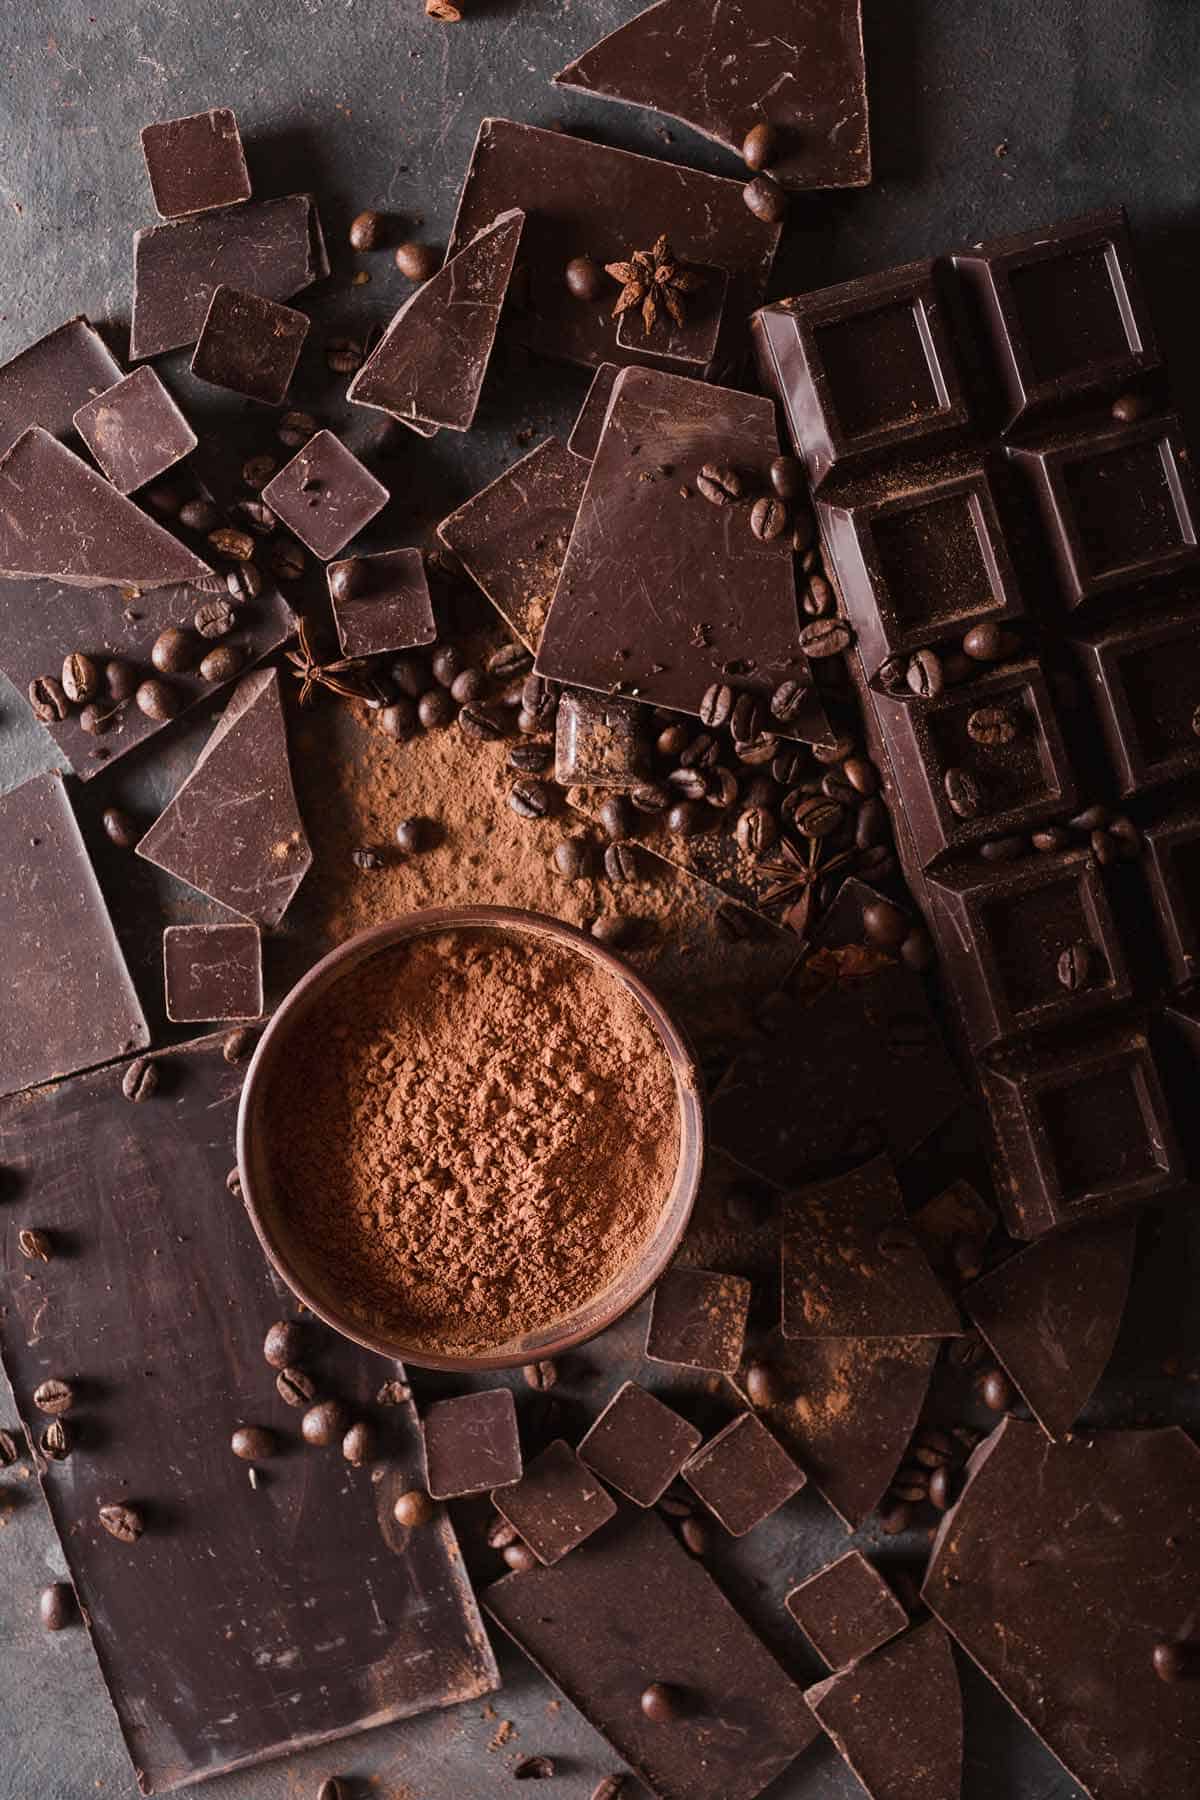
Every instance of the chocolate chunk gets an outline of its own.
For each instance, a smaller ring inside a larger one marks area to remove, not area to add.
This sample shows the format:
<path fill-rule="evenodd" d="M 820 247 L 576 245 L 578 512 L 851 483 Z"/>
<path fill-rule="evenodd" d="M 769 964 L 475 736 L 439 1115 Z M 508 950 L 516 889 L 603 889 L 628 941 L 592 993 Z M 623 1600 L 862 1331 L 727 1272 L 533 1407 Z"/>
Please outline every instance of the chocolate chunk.
<path fill-rule="evenodd" d="M 555 1564 L 615 1516 L 617 1508 L 593 1474 L 564 1440 L 555 1440 L 528 1465 L 519 1481 L 493 1494 L 493 1504 L 543 1565 Z"/>
<path fill-rule="evenodd" d="M 312 862 L 312 852 L 295 802 L 277 671 L 271 668 L 246 676 L 235 689 L 217 725 L 175 797 L 137 846 L 137 854 L 261 925 L 277 925 Z"/>
<path fill-rule="evenodd" d="M 962 1332 L 958 1311 L 941 1286 L 905 1214 L 900 1190 L 889 1159 L 880 1155 L 857 1169 L 790 1194 L 784 1207 L 782 1251 L 782 1328 L 788 1337 L 942 1337 Z"/>
<path fill-rule="evenodd" d="M 387 504 L 390 493 L 334 434 L 325 429 L 314 434 L 263 490 L 262 498 L 281 521 L 318 557 L 327 561 L 347 545 Z"/>
<path fill-rule="evenodd" d="M 422 1423 L 429 1495 L 440 1500 L 511 1486 L 522 1479 L 522 1462 L 513 1397 L 508 1388 L 496 1388 L 434 1402 L 427 1409 Z"/>
<path fill-rule="evenodd" d="M 746 1411 L 735 1418 L 686 1461 L 682 1477 L 732 1536 L 743 1536 L 803 1488 L 807 1478 L 756 1415 Z"/>
<path fill-rule="evenodd" d="M 230 108 L 214 108 L 201 113 L 148 125 L 141 130 L 141 143 L 156 209 L 162 219 L 172 219 L 249 200 L 251 186 L 236 117 Z"/>
<path fill-rule="evenodd" d="M 673 372 L 702 378 L 715 357 L 722 330 L 729 282 L 726 271 L 711 267 L 674 265 L 691 285 L 678 296 L 680 318 L 674 318 L 656 302 L 654 322 L 649 332 L 646 328 L 644 306 L 628 305 L 618 317 L 615 341 L 619 351 L 630 353 L 639 363 L 662 366 Z"/>
<path fill-rule="evenodd" d="M 618 1389 L 579 1444 L 578 1453 L 583 1462 L 613 1488 L 639 1506 L 648 1508 L 657 1502 L 701 1441 L 702 1433 L 662 1401 L 631 1380 Z"/>
<path fill-rule="evenodd" d="M 860 1551 L 851 1550 L 792 1589 L 784 1599 L 788 1611 L 826 1664 L 837 1672 L 851 1667 L 906 1629 L 909 1617 L 882 1576 Z"/>
<path fill-rule="evenodd" d="M 198 341 L 215 288 L 222 285 L 279 301 L 286 300 L 330 272 L 313 196 L 299 194 L 183 219 L 139 230 L 134 237 L 134 292 L 130 358 L 139 361 Z"/>
<path fill-rule="evenodd" d="M 332 609 L 343 656 L 364 657 L 417 647 L 435 641 L 436 631 L 423 554 L 419 549 L 407 547 L 353 559 L 360 585 L 347 599 L 336 596 L 339 575 L 349 564 L 336 562 L 329 564 L 328 575 Z"/>
<path fill-rule="evenodd" d="M 254 292 L 246 292 L 225 284 L 214 287 L 190 364 L 193 375 L 212 384 L 271 406 L 283 402 L 310 327 L 307 315 Z"/>
<path fill-rule="evenodd" d="M 871 1800 L 959 1800 L 962 1785 L 963 1729 L 961 1693 L 949 1640 L 937 1621 L 928 1621 L 844 1672 L 836 1674 L 807 1691 L 805 1699 Z"/>
<path fill-rule="evenodd" d="M 466 431 L 473 422 L 522 233 L 525 214 L 514 208 L 501 213 L 460 248 L 395 314 L 380 342 L 352 381 L 346 397 L 354 403 L 382 410 L 406 424 Z"/>
<path fill-rule="evenodd" d="M 66 436 L 71 429 L 75 413 L 89 401 L 122 380 L 122 370 L 97 331 L 82 314 L 57 327 L 0 366 L 0 455 L 4 454 L 31 425 L 39 425 L 56 437 Z"/>
<path fill-rule="evenodd" d="M 0 577 L 8 579 L 48 579 L 79 587 L 128 586 L 151 589 L 210 576 L 210 567 L 146 515 L 85 462 L 36 425 L 23 434 L 0 461 Z"/>
<path fill-rule="evenodd" d="M 194 449 L 198 441 L 189 424 L 155 372 L 145 364 L 81 407 L 74 415 L 75 427 L 118 492 L 128 495 L 171 468 Z"/>
<path fill-rule="evenodd" d="M 1092 1800 L 1142 1800 L 1143 1795 L 1189 1795 L 1200 1785 L 1200 1739 L 1195 1730 L 1195 1697 L 1186 1684 L 1165 1684 L 1155 1675 L 1150 1654 L 1155 1640 L 1185 1639 L 1195 1627 L 1195 1596 L 1200 1586 L 1200 1452 L 1181 1428 L 1111 1432 L 1051 1445 L 1037 1425 L 1009 1418 L 986 1440 L 968 1464 L 968 1487 L 939 1530 L 921 1597 Z M 1102 1610 L 1104 1631 L 1085 1628 Z"/>
<path fill-rule="evenodd" d="M 818 1734 L 798 1689 L 726 1600 L 717 1585 L 652 1511 L 624 1517 L 558 1564 L 507 1577 L 486 1590 L 483 1602 L 491 1615 L 655 1794 L 666 1800 L 753 1800 Z M 643 1689 L 666 1672 L 689 1704 L 668 1727 L 647 1717 L 640 1704 Z"/>
<path fill-rule="evenodd" d="M 567 441 L 567 449 L 576 457 L 588 463 L 593 459 L 600 440 L 619 365 L 613 362 L 603 362 L 597 367 Z"/>
<path fill-rule="evenodd" d="M 554 77 L 554 83 L 667 114 L 736 153 L 743 153 L 748 121 L 770 134 L 766 164 L 772 177 L 788 189 L 862 187 L 871 181 L 871 167 L 861 0 L 837 0 L 798 17 L 787 0 L 718 0 L 700 18 L 688 0 L 662 0 L 598 41 Z"/>
<path fill-rule="evenodd" d="M 1200 662 L 1195 613 L 1190 607 L 1150 617 L 1140 612 L 1133 622 L 1114 624 L 1077 641 L 1075 647 L 1093 694 L 1120 795 L 1125 798 L 1200 771 L 1200 740 L 1193 721 L 1200 681 Z"/>
<path fill-rule="evenodd" d="M 261 935 L 257 924 L 234 923 L 169 926 L 163 932 L 163 960 L 167 1018 L 176 1023 L 254 1019 L 263 1015 L 263 993 Z"/>
<path fill-rule="evenodd" d="M 7 1094 L 141 1048 L 149 1042 L 149 1032 L 61 778 L 53 773 L 34 778 L 0 798 L 0 918 L 9 970 L 5 1028 L 0 1037 L 0 1092 Z"/>
<path fill-rule="evenodd" d="M 579 690 L 568 690 L 561 696 L 556 717 L 555 780 L 564 785 L 628 788 L 649 777 L 652 772 L 646 731 L 647 711 L 636 704 Z"/>
<path fill-rule="evenodd" d="M 998 1224 L 997 1213 L 966 1180 L 956 1180 L 915 1209 L 910 1216 L 910 1222 L 932 1265 L 944 1276 L 959 1282 L 966 1267 L 978 1271 L 982 1266 L 983 1254 Z"/>
<path fill-rule="evenodd" d="M 742 1354 L 751 1289 L 750 1282 L 734 1275 L 715 1273 L 678 1265 L 668 1270 L 655 1286 L 647 1332 L 645 1355 L 652 1360 L 732 1373 L 738 1367 Z"/>

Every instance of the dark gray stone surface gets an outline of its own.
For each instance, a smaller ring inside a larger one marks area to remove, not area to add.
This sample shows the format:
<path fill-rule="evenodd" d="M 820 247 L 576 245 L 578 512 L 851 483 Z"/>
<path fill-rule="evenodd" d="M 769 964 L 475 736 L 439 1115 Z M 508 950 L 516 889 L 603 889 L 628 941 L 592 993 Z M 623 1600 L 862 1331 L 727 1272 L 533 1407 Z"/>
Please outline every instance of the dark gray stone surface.
<path fill-rule="evenodd" d="M 12 0 L 0 13 L 0 358 L 80 309 L 105 328 L 119 355 L 127 345 L 132 231 L 155 219 L 136 134 L 144 122 L 224 103 L 237 109 L 258 196 L 314 188 L 329 236 L 335 274 L 310 300 L 316 324 L 293 395 L 338 429 L 348 414 L 322 361 L 324 340 L 386 317 L 407 291 L 385 254 L 355 259 L 344 246 L 348 219 L 367 204 L 397 214 L 406 233 L 444 242 L 479 117 L 493 112 L 546 124 L 559 118 L 609 141 L 737 175 L 735 161 L 674 124 L 551 89 L 547 78 L 591 41 L 637 11 L 637 0 L 461 0 L 468 18 L 449 28 L 426 20 L 420 0 L 102 0 L 91 11 L 54 0 Z M 1186 410 L 1197 406 L 1200 373 L 1197 169 L 1200 10 L 1177 0 L 1061 0 L 1051 8 L 1000 0 L 866 0 L 877 183 L 867 192 L 798 200 L 773 291 L 803 289 L 1122 198 L 1129 204 L 1146 259 L 1150 295 Z M 48 1637 L 35 1622 L 36 1589 L 64 1568 L 31 1479 L 8 1471 L 2 1484 L 15 1503 L 0 1540 L 0 1800 L 87 1800 L 136 1792 L 91 1651 L 79 1629 Z M 541 1752 L 561 1760 L 547 1794 L 582 1800 L 614 1762 L 601 1743 L 517 1656 L 499 1646 L 507 1683 L 490 1717 L 473 1705 L 212 1784 L 215 1800 L 309 1800 L 329 1772 L 353 1777 L 363 1800 L 475 1800 L 510 1793 L 516 1756 Z M 442 515 L 520 453 L 515 433 L 565 429 L 587 384 L 583 374 L 502 364 L 489 380 L 475 431 L 403 444 L 387 473 L 405 492 L 398 514 L 413 524 Z M 1180 1216 L 1148 1243 L 1101 1414 L 1115 1422 L 1200 1421 L 1197 1392 L 1155 1375 L 1167 1356 L 1200 1367 L 1200 1342 L 1186 1272 L 1199 1259 L 1195 1228 Z M 718 1578 L 803 1679 L 818 1676 L 781 1607 L 786 1589 L 846 1546 L 840 1527 L 815 1498 L 801 1496 L 733 1552 L 722 1545 L 713 1562 Z M 963 1800 L 1077 1800 L 1078 1792 L 985 1683 L 964 1670 L 968 1748 Z M 149 995 L 159 942 L 138 920 L 205 916 L 197 899 L 99 845 L 100 865 L 132 963 Z M 172 793 L 211 723 L 202 716 L 92 787 L 84 824 L 119 796 L 150 818 Z M 573 1436 L 625 1374 L 641 1378 L 632 1336 L 609 1358 L 598 1345 L 581 1354 L 560 1391 Z M 54 763 L 53 750 L 19 698 L 0 684 L 0 789 Z M 862 1792 L 834 1754 L 818 1746 L 771 1790 L 778 1800 L 850 1800 Z M 178 355 L 157 365 L 197 422 L 230 421 L 229 399 L 192 385 Z M 477 1559 L 482 1513 L 465 1508 L 461 1520 L 468 1557 Z M 885 1560 L 917 1565 L 924 1544 L 889 1544 Z M 518 1729 L 503 1748 L 487 1749 L 502 1718 Z M 361 417 L 349 434 L 356 448 L 370 440 Z M 350 286 L 354 266 L 370 268 L 369 285 Z"/>

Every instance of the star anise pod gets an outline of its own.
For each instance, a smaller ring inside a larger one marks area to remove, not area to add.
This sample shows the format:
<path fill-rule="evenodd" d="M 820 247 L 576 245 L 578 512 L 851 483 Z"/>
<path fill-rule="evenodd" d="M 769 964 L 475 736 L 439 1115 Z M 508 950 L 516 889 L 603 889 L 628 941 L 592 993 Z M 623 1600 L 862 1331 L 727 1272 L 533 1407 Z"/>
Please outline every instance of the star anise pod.
<path fill-rule="evenodd" d="M 650 250 L 635 250 L 628 259 L 607 264 L 606 272 L 623 286 L 611 316 L 617 318 L 635 305 L 641 308 L 644 335 L 649 335 L 656 325 L 660 304 L 681 329 L 685 323 L 684 296 L 703 286 L 708 278 L 701 271 L 681 266 L 677 261 L 665 234 L 660 236 Z"/>
<path fill-rule="evenodd" d="M 379 698 L 379 690 L 367 671 L 365 662 L 360 658 L 342 658 L 323 663 L 316 656 L 303 615 L 297 615 L 297 636 L 299 650 L 287 650 L 286 655 L 295 676 L 301 683 L 299 702 L 302 706 L 308 703 L 315 688 L 321 686 L 345 698 L 368 701 Z"/>

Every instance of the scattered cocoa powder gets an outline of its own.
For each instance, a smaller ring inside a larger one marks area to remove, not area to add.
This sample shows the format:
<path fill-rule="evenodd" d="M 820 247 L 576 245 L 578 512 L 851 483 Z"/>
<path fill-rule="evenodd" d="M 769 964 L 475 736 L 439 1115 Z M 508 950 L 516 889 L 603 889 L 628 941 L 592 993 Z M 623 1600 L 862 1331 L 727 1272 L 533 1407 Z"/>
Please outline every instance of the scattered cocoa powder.
<path fill-rule="evenodd" d="M 283 1200 L 292 1251 L 315 1286 L 349 1302 L 361 1325 L 394 1333 L 429 1350 L 471 1354 L 553 1323 L 611 1285 L 640 1251 L 662 1210 L 678 1161 L 680 1124 L 672 1067 L 640 1004 L 588 955 L 532 936 L 493 929 L 441 931 L 382 952 L 352 972 L 327 1000 L 320 1022 L 277 1076 L 269 1098 L 270 1160 Z"/>

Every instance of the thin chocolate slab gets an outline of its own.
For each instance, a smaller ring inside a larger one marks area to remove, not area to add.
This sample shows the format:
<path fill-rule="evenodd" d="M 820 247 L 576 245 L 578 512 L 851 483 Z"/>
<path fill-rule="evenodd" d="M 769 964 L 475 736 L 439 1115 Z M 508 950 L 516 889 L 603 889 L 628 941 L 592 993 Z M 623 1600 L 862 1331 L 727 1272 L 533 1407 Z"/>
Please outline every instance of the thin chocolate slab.
<path fill-rule="evenodd" d="M 818 1731 L 798 1689 L 741 1619 L 699 1562 L 692 1558 L 653 1511 L 625 1515 L 559 1564 L 508 1577 L 485 1590 L 484 1608 L 661 1800 L 752 1800 L 813 1741 Z M 648 1720 L 639 1703 L 644 1688 L 659 1680 L 687 1695 L 690 1710 L 668 1723 Z"/>
<path fill-rule="evenodd" d="M 4 454 L 31 425 L 38 424 L 58 438 L 71 431 L 75 411 L 122 379 L 122 369 L 97 331 L 82 314 L 57 327 L 0 366 L 0 455 Z"/>
<path fill-rule="evenodd" d="M 652 715 L 637 703 L 580 690 L 566 690 L 561 694 L 555 720 L 555 779 L 562 785 L 628 788 L 651 775 L 649 732 Z"/>
<path fill-rule="evenodd" d="M 250 198 L 251 184 L 236 118 L 231 109 L 222 107 L 145 126 L 141 132 L 141 143 L 156 210 L 162 219 L 172 219 L 242 202 Z"/>
<path fill-rule="evenodd" d="M 74 415 L 74 424 L 106 476 L 120 492 L 127 495 L 150 482 L 184 458 L 196 447 L 197 439 L 189 423 L 153 369 L 144 364 L 110 388 L 82 406 Z"/>
<path fill-rule="evenodd" d="M 339 598 L 334 587 L 351 563 L 331 562 L 328 569 L 331 608 L 343 656 L 364 657 L 429 644 L 437 634 L 422 550 L 415 548 L 403 548 L 351 559 L 355 573 L 356 591 L 348 598 Z"/>
<path fill-rule="evenodd" d="M 654 1290 L 646 1341 L 646 1356 L 652 1360 L 730 1373 L 738 1369 L 743 1347 L 752 1284 L 741 1277 L 678 1265 L 665 1272 Z"/>
<path fill-rule="evenodd" d="M 610 1486 L 642 1508 L 655 1505 L 701 1440 L 701 1432 L 656 1396 L 634 1382 L 626 1380 L 617 1391 L 577 1446 L 580 1459 Z"/>
<path fill-rule="evenodd" d="M 263 498 L 284 525 L 321 560 L 328 560 L 344 548 L 387 504 L 390 492 L 332 432 L 323 429 L 315 434 L 263 489 Z"/>
<path fill-rule="evenodd" d="M 682 1471 L 683 1478 L 731 1536 L 743 1536 L 775 1511 L 804 1487 L 807 1477 L 757 1416 L 749 1411 L 741 1413 L 689 1458 Z"/>
<path fill-rule="evenodd" d="M 137 854 L 261 925 L 278 924 L 312 862 L 312 853 L 296 803 L 288 757 L 287 738 L 276 669 L 258 671 L 240 682 L 193 768 L 163 813 L 137 845 Z"/>
<path fill-rule="evenodd" d="M 1042 1238 L 972 1284 L 963 1295 L 964 1308 L 1050 1437 L 1061 1440 L 1078 1418 L 1108 1364 L 1120 1327 L 1131 1277 L 1137 1228 L 1135 1217 L 1098 1221 Z"/>
<path fill-rule="evenodd" d="M 598 446 L 619 366 L 616 362 L 603 362 L 596 370 L 567 440 L 567 447 L 574 456 L 588 463 L 592 460 Z"/>
<path fill-rule="evenodd" d="M 152 589 L 209 576 L 209 566 L 122 495 L 112 485 L 42 428 L 35 425 L 23 434 L 0 461 L 0 577 L 7 579 L 47 579 L 89 588 L 123 586 Z"/>
<path fill-rule="evenodd" d="M 871 162 L 861 0 L 831 0 L 798 12 L 791 0 L 717 0 L 700 14 L 689 0 L 660 0 L 591 46 L 553 78 L 557 84 L 664 113 L 739 154 L 748 130 L 765 122 L 777 142 L 767 166 L 773 178 L 791 190 L 860 187 L 871 182 Z"/>
<path fill-rule="evenodd" d="M 381 410 L 404 423 L 466 431 L 473 422 L 522 235 L 524 215 L 518 208 L 503 211 L 452 254 L 438 272 L 414 292 L 394 316 L 378 345 L 356 374 L 347 391 L 348 401 Z"/>
<path fill-rule="evenodd" d="M 769 490 L 768 465 L 778 453 L 773 407 L 762 398 L 649 369 L 628 369 L 619 374 L 537 655 L 538 672 L 569 684 L 627 694 L 652 704 L 696 715 L 705 692 L 716 683 L 767 696 L 784 680 L 811 680 L 800 642 L 790 538 L 761 542 L 751 530 L 745 504 L 713 504 L 702 496 L 696 482 L 707 465 L 733 465 L 750 494 Z M 813 715 L 790 723 L 786 735 L 823 742 L 829 727 L 815 694 Z"/>
<path fill-rule="evenodd" d="M 496 1388 L 433 1402 L 426 1410 L 422 1426 L 428 1492 L 436 1499 L 465 1496 L 515 1484 L 522 1478 L 522 1460 L 513 1398 L 510 1389 Z"/>
<path fill-rule="evenodd" d="M 6 1094 L 82 1069 L 147 1045 L 150 1035 L 61 777 L 49 772 L 0 797 L 0 924 L 8 972 L 4 1030 L 0 1034 L 0 1092 Z"/>
<path fill-rule="evenodd" d="M 304 1323 L 303 1360 L 323 1392 L 376 1425 L 379 1459 L 360 1469 L 300 1443 L 297 1412 L 282 1401 L 261 1352 L 265 1331 L 281 1314 L 281 1299 L 241 1206 L 226 1190 L 243 1068 L 224 1061 L 221 1033 L 157 1057 L 159 1090 L 136 1106 L 121 1093 L 122 1067 L 108 1067 L 0 1106 L 0 1163 L 19 1171 L 21 1210 L 72 1250 L 35 1269 L 11 1252 L 0 1260 L 0 1348 L 21 1415 L 35 1444 L 47 1424 L 32 1404 L 33 1390 L 50 1375 L 78 1385 L 69 1458 L 39 1465 L 43 1489 L 142 1791 L 155 1793 L 436 1706 L 479 1697 L 499 1681 L 447 1514 L 412 1532 L 395 1525 L 391 1507 L 420 1469 L 419 1432 L 410 1400 L 376 1408 L 382 1377 L 404 1372 L 356 1349 L 311 1319 Z M 230 1432 L 243 1423 L 271 1429 L 281 1452 L 259 1468 L 257 1488 L 230 1449 Z M 118 1542 L 98 1525 L 98 1508 L 117 1500 L 143 1509 L 146 1531 L 134 1545 Z"/>
<path fill-rule="evenodd" d="M 1147 1800 L 1147 1796 L 1187 1795 L 1200 1791 L 1200 1750 L 1194 1683 L 1162 1681 L 1153 1668 L 1153 1645 L 1194 1636 L 1200 1576 L 1200 1451 L 1182 1429 L 1106 1432 L 1053 1445 L 1036 1425 L 1008 1418 L 974 1454 L 963 1496 L 939 1529 L 922 1594 L 933 1612 L 1093 1800 Z"/>
<path fill-rule="evenodd" d="M 906 1629 L 908 1615 L 882 1576 L 859 1550 L 851 1550 L 792 1589 L 784 1599 L 788 1611 L 823 1660 L 836 1672 L 849 1668 Z"/>
<path fill-rule="evenodd" d="M 315 202 L 311 195 L 299 194 L 266 201 L 253 201 L 231 208 L 145 228 L 134 234 L 134 291 L 130 355 L 136 361 L 197 342 L 215 287 L 222 285 L 285 301 L 328 274 L 329 266 Z"/>
<path fill-rule="evenodd" d="M 808 1704 L 872 1800 L 960 1800 L 963 1758 L 963 1723 L 961 1694 L 949 1638 L 937 1621 L 931 1619 L 851 1668 L 806 1691 Z"/>
<path fill-rule="evenodd" d="M 788 1337 L 942 1337 L 961 1333 L 959 1312 L 939 1282 L 908 1219 L 890 1158 L 882 1154 L 853 1170 L 790 1194 L 784 1204 L 782 1250 L 782 1329 Z"/>
<path fill-rule="evenodd" d="M 649 247 L 666 231 L 680 261 L 724 268 L 730 279 L 726 314 L 730 324 L 718 358 L 721 363 L 745 344 L 745 319 L 765 288 L 782 228 L 757 219 L 743 203 L 743 183 L 702 173 L 674 162 L 634 154 L 573 135 L 497 118 L 482 120 L 459 203 L 450 244 L 451 255 L 506 208 L 519 207 L 527 214 L 521 254 L 523 271 L 521 305 L 513 308 L 505 330 L 524 346 L 550 357 L 595 367 L 604 362 L 628 363 L 633 353 L 618 351 L 612 310 L 617 287 L 591 302 L 578 300 L 568 292 L 563 274 L 568 260 L 584 254 L 603 265 Z"/>
<path fill-rule="evenodd" d="M 536 652 L 586 484 L 586 471 L 557 438 L 548 438 L 437 526 L 439 539 L 457 556 L 464 568 L 526 647 Z"/>
<path fill-rule="evenodd" d="M 517 1531 L 542 1564 L 554 1565 L 614 1517 L 618 1509 L 599 1481 L 570 1445 L 561 1439 L 553 1441 L 526 1468 L 520 1480 L 499 1490 L 492 1498 L 497 1511 Z"/>
<path fill-rule="evenodd" d="M 174 1022 L 185 1023 L 258 1019 L 263 1013 L 262 939 L 258 926 L 247 922 L 168 926 L 163 932 L 163 967 L 167 1018 Z"/>
<path fill-rule="evenodd" d="M 282 404 L 310 327 L 307 315 L 258 294 L 222 284 L 213 290 L 190 365 L 192 374 L 204 381 L 268 405 Z"/>

